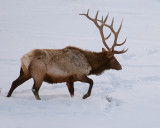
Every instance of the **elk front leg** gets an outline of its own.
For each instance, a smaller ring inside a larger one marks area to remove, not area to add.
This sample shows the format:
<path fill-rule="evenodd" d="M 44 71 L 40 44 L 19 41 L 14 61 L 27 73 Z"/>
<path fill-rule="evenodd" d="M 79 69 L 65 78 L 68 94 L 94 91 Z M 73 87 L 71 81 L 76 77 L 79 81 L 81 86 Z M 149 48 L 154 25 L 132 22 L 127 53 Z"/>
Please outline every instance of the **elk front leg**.
<path fill-rule="evenodd" d="M 71 96 L 72 98 L 74 95 L 74 82 L 68 82 L 66 83 L 68 88 L 68 89 Z"/>
<path fill-rule="evenodd" d="M 93 80 L 89 78 L 86 76 L 81 76 L 80 78 L 79 76 L 79 81 L 87 83 L 89 83 L 89 87 L 88 91 L 83 97 L 83 99 L 85 99 L 91 95 L 91 91 L 93 86 Z"/>

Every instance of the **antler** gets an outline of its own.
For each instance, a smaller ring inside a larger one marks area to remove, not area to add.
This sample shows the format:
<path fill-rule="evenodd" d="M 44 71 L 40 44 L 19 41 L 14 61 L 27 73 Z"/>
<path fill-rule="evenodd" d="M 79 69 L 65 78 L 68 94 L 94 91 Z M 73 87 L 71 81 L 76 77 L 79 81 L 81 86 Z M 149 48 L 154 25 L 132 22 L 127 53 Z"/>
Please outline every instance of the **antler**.
<path fill-rule="evenodd" d="M 115 46 L 119 46 L 123 45 L 126 41 L 128 39 L 124 39 L 126 40 L 122 43 L 120 44 L 117 44 L 117 41 L 119 33 L 122 27 L 122 25 L 123 19 L 120 26 L 117 32 L 113 29 L 114 17 L 112 20 L 111 25 L 109 25 L 105 24 L 108 18 L 109 14 L 106 16 L 104 20 L 103 21 L 103 15 L 101 20 L 99 20 L 97 19 L 99 11 L 98 10 L 94 19 L 89 16 L 89 10 L 88 8 L 87 14 L 79 14 L 82 15 L 86 16 L 89 20 L 93 21 L 95 25 L 96 25 L 99 30 L 101 35 L 102 41 L 104 45 L 108 50 L 108 51 L 112 52 L 116 54 L 120 54 L 124 53 L 129 49 L 124 50 L 124 49 L 120 51 L 118 51 L 114 50 Z M 114 42 L 112 46 L 112 48 L 109 48 L 106 42 L 106 40 L 111 36 L 111 32 L 107 37 L 104 37 L 103 28 L 104 26 L 108 27 L 114 35 L 115 39 L 114 37 Z M 99 25 L 98 22 L 102 23 Z"/>

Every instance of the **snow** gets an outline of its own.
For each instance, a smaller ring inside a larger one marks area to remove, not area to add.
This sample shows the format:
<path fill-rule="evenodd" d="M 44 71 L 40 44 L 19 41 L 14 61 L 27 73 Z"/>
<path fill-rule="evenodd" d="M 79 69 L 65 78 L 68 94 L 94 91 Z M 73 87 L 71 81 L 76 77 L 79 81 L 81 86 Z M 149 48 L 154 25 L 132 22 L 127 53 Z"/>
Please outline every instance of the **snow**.
<path fill-rule="evenodd" d="M 26 128 L 30 127 L 49 128 L 68 128 L 73 127 L 80 128 L 84 127 L 101 128 L 159 128 L 160 126 L 160 77 L 160 23 L 160 0 L 72 0 L 22 0 L 0 0 L 0 47 L 1 45 L 0 55 L 0 128 Z M 118 49 L 129 48 L 128 52 L 122 55 L 115 55 L 121 64 L 123 69 L 120 71 L 109 70 L 100 76 L 90 76 L 94 81 L 94 85 L 91 96 L 87 99 L 83 101 L 82 96 L 88 91 L 88 85 L 80 82 L 75 83 L 75 96 L 71 99 L 65 83 L 51 85 L 43 82 L 40 92 L 41 101 L 36 101 L 31 90 L 33 83 L 32 79 L 26 82 L 15 90 L 11 98 L 6 98 L 7 93 L 10 88 L 12 81 L 18 77 L 19 73 L 21 56 L 35 48 L 51 48 L 55 49 L 63 48 L 70 45 L 93 51 L 100 51 L 103 46 L 99 33 L 94 24 L 83 16 L 78 15 L 86 12 L 89 7 L 91 16 L 94 16 L 99 8 L 99 15 L 105 15 L 109 13 L 109 19 L 107 23 L 111 22 L 112 17 L 115 17 L 115 27 L 117 29 L 123 17 L 123 26 L 119 38 L 119 42 L 123 41 L 127 36 L 127 43 Z"/>

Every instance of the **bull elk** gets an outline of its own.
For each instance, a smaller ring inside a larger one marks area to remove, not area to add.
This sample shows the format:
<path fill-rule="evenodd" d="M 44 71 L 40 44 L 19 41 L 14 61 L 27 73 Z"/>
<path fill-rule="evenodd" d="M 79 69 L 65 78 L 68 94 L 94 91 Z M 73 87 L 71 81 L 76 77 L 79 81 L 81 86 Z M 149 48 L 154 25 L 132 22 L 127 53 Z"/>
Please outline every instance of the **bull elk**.
<path fill-rule="evenodd" d="M 114 48 L 117 46 L 121 46 L 126 42 L 126 38 L 123 43 L 119 44 L 117 42 L 118 36 L 120 31 L 122 27 L 122 21 L 119 28 L 116 32 L 113 27 L 114 19 L 114 17 L 110 25 L 106 24 L 107 19 L 108 15 L 103 20 L 103 16 L 101 20 L 97 19 L 98 15 L 98 10 L 94 19 L 89 16 L 89 9 L 86 14 L 79 14 L 85 16 L 95 24 L 99 31 L 102 39 L 102 41 L 107 50 L 103 49 L 102 47 L 102 52 L 94 52 L 83 50 L 79 48 L 69 46 L 63 49 L 36 49 L 24 55 L 21 59 L 21 68 L 19 77 L 14 81 L 13 82 L 9 91 L 7 97 L 10 97 L 15 89 L 16 88 L 23 83 L 31 78 L 33 78 L 34 82 L 32 89 L 34 95 L 37 100 L 40 100 L 39 94 L 39 90 L 41 86 L 43 81 L 50 83 L 59 83 L 66 82 L 69 92 L 71 96 L 74 96 L 74 82 L 78 81 L 82 82 L 87 83 L 89 84 L 89 88 L 87 93 L 83 96 L 83 100 L 84 99 L 90 96 L 93 84 L 93 80 L 87 77 L 88 76 L 92 74 L 96 75 L 100 75 L 101 74 L 106 70 L 114 69 L 117 70 L 121 70 L 122 68 L 120 64 L 115 57 L 114 54 L 120 54 L 124 53 L 129 49 L 118 51 L 117 52 Z M 114 40 L 113 44 L 111 48 L 107 45 L 106 41 L 111 35 L 111 33 L 114 35 Z M 109 28 L 111 32 L 108 36 L 106 38 L 104 35 L 103 29 L 104 27 Z"/>

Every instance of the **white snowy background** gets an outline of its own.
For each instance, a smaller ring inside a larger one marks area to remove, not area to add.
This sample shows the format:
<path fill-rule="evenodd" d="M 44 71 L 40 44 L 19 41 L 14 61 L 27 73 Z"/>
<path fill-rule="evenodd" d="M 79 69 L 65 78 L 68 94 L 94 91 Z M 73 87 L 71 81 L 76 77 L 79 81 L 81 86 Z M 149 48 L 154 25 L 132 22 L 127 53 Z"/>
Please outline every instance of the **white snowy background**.
<path fill-rule="evenodd" d="M 0 0 L 0 91 L 0 128 L 86 128 L 160 128 L 160 0 Z M 32 79 L 26 82 L 15 90 L 11 98 L 6 98 L 7 93 L 10 88 L 12 81 L 16 79 L 19 75 L 20 65 L 20 59 L 23 54 L 36 48 L 49 48 L 58 49 L 63 48 L 69 45 L 74 46 L 93 51 L 101 51 L 103 46 L 99 32 L 95 25 L 85 17 L 78 14 L 82 13 L 86 13 L 87 9 L 90 9 L 90 17 L 95 16 L 96 10 L 100 11 L 99 16 L 107 15 L 109 11 L 109 19 L 107 23 L 111 22 L 112 17 L 115 17 L 115 29 L 118 27 L 123 17 L 123 25 L 122 30 L 119 36 L 119 42 L 122 42 L 127 36 L 127 43 L 118 49 L 129 48 L 128 52 L 122 55 L 115 55 L 121 64 L 123 69 L 120 71 L 109 70 L 100 76 L 90 76 L 94 81 L 94 85 L 91 96 L 87 99 L 83 101 L 82 96 L 88 91 L 88 84 L 77 82 L 75 84 L 75 96 L 71 98 L 65 83 L 51 85 L 44 82 L 40 90 L 41 101 L 36 101 L 31 90 L 33 83 Z"/>

